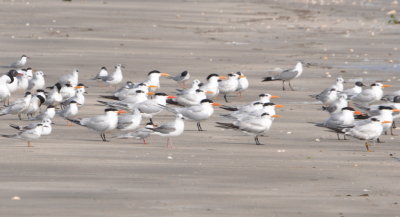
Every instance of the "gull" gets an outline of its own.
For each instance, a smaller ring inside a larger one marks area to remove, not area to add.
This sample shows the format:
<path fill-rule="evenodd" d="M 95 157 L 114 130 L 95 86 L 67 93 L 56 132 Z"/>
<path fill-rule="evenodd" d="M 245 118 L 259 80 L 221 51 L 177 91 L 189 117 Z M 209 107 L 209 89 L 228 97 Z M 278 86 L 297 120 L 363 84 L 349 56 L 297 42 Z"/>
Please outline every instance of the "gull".
<path fill-rule="evenodd" d="M 345 89 L 342 93 L 347 95 L 348 98 L 350 98 L 362 92 L 362 87 L 367 86 L 365 85 L 361 82 L 357 81 L 359 82 L 355 82 L 355 86 L 351 88 L 347 89 Z"/>
<path fill-rule="evenodd" d="M 319 94 L 317 95 L 309 95 L 312 97 L 323 103 L 325 106 L 329 106 L 338 99 L 338 91 L 334 88 L 330 89 L 326 89 Z"/>
<path fill-rule="evenodd" d="M 152 122 L 148 122 L 145 126 L 144 128 L 141 128 L 133 132 L 131 132 L 123 134 L 113 136 L 112 138 L 125 139 L 131 138 L 144 140 L 143 141 L 144 144 L 148 144 L 146 141 L 146 139 L 154 132 L 150 129 L 155 127 L 155 126 Z"/>
<path fill-rule="evenodd" d="M 369 148 L 370 144 L 367 142 L 372 141 L 373 145 L 375 145 L 375 141 L 379 138 L 383 131 L 383 127 L 382 124 L 389 124 L 392 122 L 388 121 L 380 121 L 379 119 L 375 118 L 371 118 L 367 123 L 363 125 L 359 125 L 352 128 L 346 128 L 342 130 L 345 134 L 361 140 L 365 140 L 365 146 L 368 152 L 372 152 Z"/>
<path fill-rule="evenodd" d="M 283 82 L 282 87 L 283 90 L 285 90 L 285 81 L 288 81 L 290 87 L 292 91 L 294 90 L 291 85 L 290 81 L 293 79 L 297 78 L 302 74 L 303 70 L 303 66 L 302 62 L 298 62 L 295 67 L 294 69 L 290 69 L 282 71 L 281 73 L 275 76 L 269 77 L 264 77 L 262 81 L 264 82 L 267 81 L 273 81 L 280 80 Z"/>
<path fill-rule="evenodd" d="M 20 131 L 24 131 L 25 130 L 34 128 L 37 124 L 42 124 L 42 129 L 41 136 L 46 136 L 51 134 L 52 130 L 52 126 L 50 126 L 54 123 L 49 119 L 45 119 L 38 123 L 32 123 L 26 126 L 21 126 L 13 124 L 10 124 L 9 126 Z"/>
<path fill-rule="evenodd" d="M 44 89 L 45 87 L 45 80 L 43 71 L 36 71 L 33 75 L 32 79 L 30 80 L 29 81 L 28 90 L 31 91 L 35 91 L 39 89 Z"/>
<path fill-rule="evenodd" d="M 194 105 L 189 107 L 175 108 L 171 108 L 164 106 L 163 107 L 163 108 L 176 114 L 182 114 L 185 119 L 189 119 L 197 122 L 197 125 L 198 131 L 203 131 L 202 127 L 201 126 L 201 122 L 207 120 L 211 117 L 214 112 L 213 106 L 220 106 L 221 104 L 213 102 L 212 100 L 208 99 L 202 99 L 199 105 Z"/>
<path fill-rule="evenodd" d="M 208 93 L 206 95 L 208 99 L 211 99 L 217 97 L 219 93 L 219 82 L 217 81 L 222 80 L 227 78 L 224 76 L 220 76 L 217 74 L 214 73 L 207 76 L 207 82 L 201 85 L 200 84 L 200 89 Z"/>
<path fill-rule="evenodd" d="M 76 116 L 77 115 L 79 111 L 78 104 L 76 101 L 71 101 L 70 103 L 65 106 L 62 110 L 56 112 L 56 114 L 66 119 L 72 118 Z M 69 121 L 68 123 L 67 126 L 71 125 Z"/>
<path fill-rule="evenodd" d="M 8 106 L 4 108 L 0 111 L 0 116 L 8 114 L 14 114 L 18 115 L 18 116 L 21 121 L 21 113 L 28 108 L 30 102 L 32 97 L 32 95 L 30 92 L 26 92 L 24 98 L 17 99 L 17 100 Z"/>
<path fill-rule="evenodd" d="M 19 60 L 15 62 L 10 65 L 10 68 L 20 68 L 24 67 L 27 63 L 27 59 L 29 59 L 29 57 L 25 55 L 22 55 L 20 59 Z"/>
<path fill-rule="evenodd" d="M 249 82 L 245 75 L 241 72 L 237 72 L 235 73 L 239 75 L 238 84 L 236 91 L 237 92 L 238 92 L 241 97 L 242 93 L 243 92 L 247 89 L 248 89 L 249 85 Z"/>
<path fill-rule="evenodd" d="M 47 106 L 46 110 L 42 112 L 42 113 L 37 116 L 30 119 L 31 120 L 40 120 L 49 119 L 53 119 L 56 113 L 55 108 L 54 106 L 50 105 L 48 106 Z"/>
<path fill-rule="evenodd" d="M 133 111 L 125 113 L 127 114 L 118 115 L 118 120 L 117 129 L 123 131 L 129 131 L 134 130 L 138 128 L 140 124 L 142 119 L 142 115 L 139 110 L 135 108 Z"/>
<path fill-rule="evenodd" d="M 100 78 L 102 82 L 109 86 L 115 86 L 119 84 L 123 79 L 122 68 L 124 68 L 125 67 L 120 64 L 119 64 L 115 66 L 115 71 L 113 73 L 106 76 Z"/>
<path fill-rule="evenodd" d="M 155 95 L 154 93 L 154 98 L 135 104 L 131 107 L 137 108 L 142 113 L 143 117 L 149 118 L 152 123 L 152 117 L 162 111 L 162 106 L 165 106 L 166 104 L 167 99 L 174 99 L 177 97 L 175 96 L 170 96 L 164 93 L 156 93 Z"/>
<path fill-rule="evenodd" d="M 184 72 L 180 73 L 179 74 L 175 76 L 172 76 L 166 77 L 175 81 L 181 86 L 185 87 L 185 81 L 187 81 L 190 77 L 190 75 L 188 71 L 182 71 Z"/>
<path fill-rule="evenodd" d="M 61 76 L 59 79 L 58 83 L 62 84 L 60 85 L 70 84 L 72 86 L 77 86 L 77 85 L 79 82 L 79 70 L 77 69 L 73 69 L 72 73 L 66 74 Z"/>
<path fill-rule="evenodd" d="M 0 102 L 4 102 L 9 101 L 9 97 L 11 96 L 11 93 L 7 85 L 8 84 L 14 82 L 15 78 L 15 76 L 19 73 L 15 70 L 10 70 L 7 74 L 0 76 Z"/>
<path fill-rule="evenodd" d="M 91 79 L 92 80 L 100 80 L 104 77 L 107 77 L 108 76 L 108 72 L 106 67 L 103 66 L 103 68 L 102 66 L 99 72 L 96 76 Z"/>
<path fill-rule="evenodd" d="M 366 107 L 371 104 L 375 102 L 380 101 L 383 95 L 383 91 L 382 88 L 389 87 L 391 87 L 391 85 L 387 85 L 379 83 L 372 83 L 370 89 L 365 89 L 360 93 L 350 98 L 354 103 L 354 104 L 358 106 L 362 106 Z"/>
<path fill-rule="evenodd" d="M 43 126 L 40 122 L 39 124 L 35 124 L 33 127 L 25 129 L 16 134 L 10 135 L 0 135 L 7 138 L 12 138 L 21 139 L 27 141 L 28 147 L 33 147 L 31 142 L 34 140 L 38 139 L 41 137 Z"/>
<path fill-rule="evenodd" d="M 224 94 L 225 103 L 226 102 L 228 102 L 227 98 L 227 94 L 230 93 L 234 92 L 237 90 L 239 83 L 238 78 L 239 80 L 239 75 L 237 74 L 230 74 L 232 73 L 228 74 L 228 79 L 226 80 L 219 80 L 219 87 L 218 85 L 219 91 L 220 93 Z"/>
<path fill-rule="evenodd" d="M 323 106 L 322 109 L 329 112 L 330 113 L 334 113 L 342 110 L 342 108 L 347 107 L 348 107 L 347 95 L 345 94 L 339 94 L 338 98 L 328 106 Z"/>
<path fill-rule="evenodd" d="M 31 69 L 30 67 L 26 69 L 26 73 L 29 81 L 30 80 L 33 78 L 33 72 L 32 67 Z"/>
<path fill-rule="evenodd" d="M 364 114 L 363 113 L 359 111 L 357 111 L 353 108 L 349 107 L 343 107 L 339 112 L 333 113 L 332 113 L 330 117 L 322 123 L 316 123 L 315 125 L 319 127 L 324 127 L 332 130 L 336 132 L 337 134 L 337 139 L 340 140 L 339 133 L 344 133 L 341 131 L 345 128 L 350 128 L 355 126 L 354 120 L 355 122 L 354 116 L 355 114 L 360 115 Z M 344 135 L 344 139 L 346 139 L 345 133 Z"/>
<path fill-rule="evenodd" d="M 45 102 L 46 98 L 45 94 L 43 90 L 37 90 L 37 93 L 33 95 L 30 101 L 28 106 L 22 113 L 22 114 L 26 114 L 28 118 L 32 118 L 33 116 L 34 115 L 40 111 L 40 106 Z"/>
<path fill-rule="evenodd" d="M 164 123 L 157 127 L 151 128 L 146 128 L 153 131 L 155 135 L 164 136 L 164 137 L 168 137 L 166 147 L 169 148 L 173 148 L 172 142 L 170 137 L 174 137 L 179 136 L 183 133 L 184 129 L 184 125 L 183 116 L 182 114 L 176 114 L 175 119 L 173 122 L 170 122 Z"/>
<path fill-rule="evenodd" d="M 24 75 L 22 70 L 18 71 L 15 73 L 10 74 L 14 76 L 14 77 L 11 82 L 7 83 L 6 84 L 8 88 L 10 93 L 13 93 L 17 91 L 19 87 L 18 88 L 18 83 L 19 77 L 23 76 Z"/>
<path fill-rule="evenodd" d="M 225 129 L 232 129 L 241 131 L 246 134 L 250 135 L 255 136 L 254 138 L 256 145 L 263 145 L 259 142 L 258 137 L 270 129 L 271 125 L 272 125 L 273 117 L 279 117 L 276 115 L 272 115 L 272 116 L 267 113 L 264 113 L 260 115 L 262 116 L 257 117 L 251 116 L 241 119 L 237 120 L 232 123 L 228 123 L 216 122 L 218 127 Z"/>
<path fill-rule="evenodd" d="M 55 106 L 60 105 L 61 101 L 62 103 L 63 98 L 60 92 L 60 91 L 62 87 L 60 83 L 56 83 L 55 85 L 51 87 L 51 91 L 48 94 L 46 100 L 45 105 L 51 105 Z"/>
<path fill-rule="evenodd" d="M 344 84 L 345 82 L 342 76 L 340 76 L 336 79 L 336 83 L 332 85 L 328 88 L 327 87 L 328 91 L 330 89 L 335 89 L 339 92 L 342 92 L 344 88 Z"/>
<path fill-rule="evenodd" d="M 106 138 L 105 133 L 115 129 L 117 127 L 118 121 L 118 114 L 126 113 L 127 112 L 123 110 L 119 110 L 112 108 L 109 108 L 105 109 L 105 114 L 87 118 L 84 118 L 79 120 L 71 119 L 66 119 L 74 123 L 95 131 L 99 133 L 101 137 L 103 142 L 107 141 Z"/>

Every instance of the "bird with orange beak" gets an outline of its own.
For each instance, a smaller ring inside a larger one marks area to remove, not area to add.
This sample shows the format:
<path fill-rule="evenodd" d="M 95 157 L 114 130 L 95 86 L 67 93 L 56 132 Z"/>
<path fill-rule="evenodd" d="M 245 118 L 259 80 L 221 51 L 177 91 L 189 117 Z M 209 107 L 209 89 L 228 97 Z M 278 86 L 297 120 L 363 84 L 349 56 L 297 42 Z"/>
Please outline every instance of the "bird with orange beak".
<path fill-rule="evenodd" d="M 156 92 L 159 88 L 160 90 L 160 77 L 168 77 L 171 75 L 167 73 L 161 73 L 161 72 L 157 70 L 154 70 L 150 72 L 149 71 L 147 80 L 142 83 L 144 83 L 149 86 L 152 86 L 148 88 L 150 92 Z"/>

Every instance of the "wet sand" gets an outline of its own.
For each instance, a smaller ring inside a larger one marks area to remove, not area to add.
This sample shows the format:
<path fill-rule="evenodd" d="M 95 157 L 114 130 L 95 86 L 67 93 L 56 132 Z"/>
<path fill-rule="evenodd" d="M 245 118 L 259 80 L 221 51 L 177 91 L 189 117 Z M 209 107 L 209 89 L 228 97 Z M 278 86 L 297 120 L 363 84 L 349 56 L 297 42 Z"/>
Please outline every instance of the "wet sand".
<path fill-rule="evenodd" d="M 113 140 L 101 143 L 99 135 L 79 126 L 67 127 L 65 121 L 56 117 L 53 134 L 34 142 L 34 148 L 28 148 L 23 141 L 0 138 L 0 212 L 1 216 L 206 216 L 399 216 L 400 187 L 398 183 L 399 157 L 399 136 L 381 136 L 385 143 L 371 147 L 375 152 L 367 153 L 363 142 L 352 138 L 346 141 L 338 141 L 335 134 L 313 126 L 312 122 L 321 122 L 329 116 L 309 95 L 319 93 L 340 75 L 347 80 L 362 78 L 367 85 L 377 81 L 394 85 L 385 92 L 395 91 L 399 85 L 398 77 L 399 51 L 398 25 L 389 25 L 387 12 L 399 6 L 389 1 L 314 1 L 266 1 L 77 1 L 67 2 L 50 0 L 20 1 L 0 1 L 0 42 L 1 46 L 0 65 L 8 65 L 23 54 L 30 56 L 29 67 L 46 72 L 48 85 L 54 84 L 60 75 L 71 72 L 74 67 L 80 69 L 80 81 L 89 86 L 86 105 L 81 109 L 79 118 L 101 114 L 104 107 L 97 105 L 98 95 L 111 93 L 113 89 L 101 87 L 91 79 L 103 65 L 111 69 L 118 63 L 125 64 L 124 80 L 143 81 L 148 72 L 154 69 L 173 74 L 186 70 L 195 78 L 203 80 L 210 73 L 224 74 L 241 71 L 247 75 L 251 85 L 242 98 L 232 96 L 229 105 L 243 104 L 256 99 L 258 94 L 266 92 L 282 97 L 273 101 L 287 106 L 277 111 L 283 118 L 276 119 L 271 130 L 259 140 L 266 145 L 256 146 L 252 137 L 215 127 L 215 121 L 221 121 L 218 115 L 227 112 L 217 109 L 213 120 L 203 123 L 204 132 L 198 132 L 194 122 L 186 122 L 186 130 L 182 136 L 173 139 L 175 149 L 165 148 L 166 139 L 155 136 L 149 137 L 150 144 L 144 145 L 138 140 Z M 279 69 L 292 67 L 299 59 L 308 63 L 302 76 L 291 83 L 297 91 L 281 91 L 281 82 L 260 83 L 262 77 L 272 75 Z M 0 132 L 8 134 L 13 132 L 8 123 L 27 123 L 14 116 L 1 116 L 0 121 Z M 177 86 L 171 80 L 161 79 L 162 91 L 172 94 Z M 164 112 L 154 118 L 159 123 L 173 119 L 170 113 Z M 15 93 L 12 99 L 20 98 L 23 93 Z M 350 81 L 346 87 L 354 85 Z"/>

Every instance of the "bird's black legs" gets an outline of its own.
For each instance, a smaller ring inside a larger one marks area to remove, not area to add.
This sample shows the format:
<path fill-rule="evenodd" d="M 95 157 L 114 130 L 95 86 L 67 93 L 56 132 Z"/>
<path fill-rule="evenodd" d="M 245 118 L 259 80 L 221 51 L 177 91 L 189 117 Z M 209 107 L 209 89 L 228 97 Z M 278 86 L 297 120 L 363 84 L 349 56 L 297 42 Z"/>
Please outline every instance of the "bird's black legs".
<path fill-rule="evenodd" d="M 255 141 L 256 145 L 264 145 L 260 143 L 258 137 L 259 136 L 255 136 Z"/>
<path fill-rule="evenodd" d="M 228 103 L 227 96 L 227 94 L 224 94 L 224 98 L 227 103 Z"/>
<path fill-rule="evenodd" d="M 105 133 L 101 133 L 100 135 L 102 139 L 102 141 L 107 142 L 106 138 Z"/>
<path fill-rule="evenodd" d="M 203 130 L 200 123 L 201 122 L 197 122 L 198 131 L 203 131 Z"/>
<path fill-rule="evenodd" d="M 340 140 L 341 140 L 338 132 L 337 133 L 337 139 Z"/>
<path fill-rule="evenodd" d="M 293 87 L 291 85 L 290 81 L 287 83 L 289 83 L 289 87 L 290 87 L 292 91 L 294 91 Z"/>
<path fill-rule="evenodd" d="M 285 81 L 283 81 L 283 85 L 282 88 L 284 92 L 285 90 Z"/>

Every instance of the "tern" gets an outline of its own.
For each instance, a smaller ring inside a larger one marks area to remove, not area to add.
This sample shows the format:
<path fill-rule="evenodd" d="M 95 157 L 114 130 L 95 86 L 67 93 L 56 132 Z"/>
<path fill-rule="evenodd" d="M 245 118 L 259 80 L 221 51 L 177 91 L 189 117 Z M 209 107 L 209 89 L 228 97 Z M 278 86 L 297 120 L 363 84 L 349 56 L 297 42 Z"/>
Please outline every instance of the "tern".
<path fill-rule="evenodd" d="M 345 94 L 339 94 L 338 98 L 328 106 L 323 106 L 322 109 L 328 111 L 330 113 L 334 113 L 342 110 L 342 108 L 347 107 L 348 107 L 347 95 Z"/>
<path fill-rule="evenodd" d="M 365 89 L 360 93 L 351 97 L 351 99 L 354 103 L 354 104 L 358 106 L 362 106 L 366 107 L 371 104 L 375 102 L 380 101 L 383 95 L 383 91 L 382 88 L 389 87 L 391 87 L 391 85 L 387 85 L 379 83 L 372 83 L 370 89 Z"/>
<path fill-rule="evenodd" d="M 129 131 L 134 130 L 138 128 L 142 120 L 142 115 L 138 109 L 134 109 L 132 112 L 128 112 L 125 114 L 123 114 L 118 116 L 118 120 L 117 129 L 123 131 Z"/>
<path fill-rule="evenodd" d="M 18 117 L 21 121 L 21 113 L 23 113 L 28 107 L 30 103 L 32 96 L 33 95 L 29 92 L 26 92 L 24 98 L 17 99 L 17 100 L 8 106 L 4 108 L 0 111 L 0 116 L 8 114 L 14 114 L 18 115 Z"/>
<path fill-rule="evenodd" d="M 150 129 L 155 127 L 155 126 L 152 122 L 148 122 L 145 126 L 144 128 L 141 128 L 137 130 L 136 131 L 118 135 L 113 136 L 112 138 L 125 139 L 131 138 L 144 140 L 143 141 L 143 144 L 148 144 L 146 141 L 146 140 L 154 131 Z"/>
<path fill-rule="evenodd" d="M 78 113 L 79 112 L 78 103 L 76 101 L 72 101 L 61 110 L 56 112 L 56 114 L 66 119 L 75 117 Z M 68 127 L 70 124 L 70 122 L 68 122 Z"/>
<path fill-rule="evenodd" d="M 10 65 L 10 68 L 20 68 L 24 67 L 27 63 L 27 61 L 29 58 L 28 56 L 24 55 L 23 54 L 19 60 L 15 62 Z"/>
<path fill-rule="evenodd" d="M 46 108 L 46 110 L 41 113 L 35 117 L 34 117 L 28 120 L 40 120 L 49 119 L 53 119 L 56 113 L 55 108 L 54 106 L 50 105 Z"/>
<path fill-rule="evenodd" d="M 72 73 L 67 74 L 63 75 L 60 77 L 58 82 L 62 85 L 69 84 L 72 86 L 77 86 L 77 85 L 79 82 L 79 70 L 77 69 L 73 69 Z"/>
<path fill-rule="evenodd" d="M 28 147 L 33 147 L 31 142 L 34 140 L 39 139 L 41 136 L 43 129 L 43 125 L 40 123 L 35 125 L 31 127 L 28 127 L 19 132 L 19 133 L 11 135 L 0 135 L 7 138 L 12 138 L 21 139 L 27 141 Z"/>
<path fill-rule="evenodd" d="M 171 75 L 167 73 L 161 73 L 161 72 L 157 70 L 153 70 L 148 73 L 148 77 L 147 80 L 143 82 L 145 84 L 152 87 L 149 87 L 149 91 L 152 92 L 153 92 L 157 91 L 160 87 L 160 77 L 168 77 Z"/>
<path fill-rule="evenodd" d="M 235 73 L 239 75 L 238 84 L 238 86 L 236 90 L 236 92 L 238 92 L 241 97 L 242 93 L 243 92 L 247 89 L 248 89 L 249 85 L 249 82 L 246 76 L 241 72 L 237 72 Z"/>
<path fill-rule="evenodd" d="M 45 104 L 48 105 L 58 106 L 62 102 L 63 98 L 60 92 L 62 87 L 63 86 L 59 83 L 56 83 L 55 85 L 51 87 L 51 91 L 48 93 Z"/>
<path fill-rule="evenodd" d="M 44 89 L 45 87 L 45 80 L 43 71 L 36 71 L 33 75 L 32 79 L 30 80 L 29 81 L 28 90 L 31 91 L 35 91 L 40 89 Z"/>
<path fill-rule="evenodd" d="M 108 72 L 106 67 L 103 66 L 103 68 L 102 66 L 99 72 L 96 76 L 91 79 L 92 80 L 100 80 L 104 77 L 107 77 L 108 76 Z"/>
<path fill-rule="evenodd" d="M 282 85 L 282 89 L 285 90 L 285 81 L 288 81 L 290 87 L 292 91 L 294 90 L 291 85 L 290 81 L 293 79 L 297 78 L 302 74 L 303 70 L 303 66 L 302 62 L 298 62 L 295 67 L 294 69 L 290 69 L 282 71 L 281 73 L 275 76 L 269 77 L 264 77 L 262 81 L 264 82 L 267 81 L 273 81 L 280 80 L 283 82 Z"/>
<path fill-rule="evenodd" d="M 106 85 L 110 86 L 114 86 L 116 89 L 116 85 L 118 85 L 123 79 L 122 68 L 124 68 L 124 66 L 120 64 L 119 64 L 115 66 L 115 71 L 113 73 L 106 76 L 100 77 L 101 81 L 105 83 Z"/>
<path fill-rule="evenodd" d="M 219 84 L 218 89 L 219 87 L 219 92 L 223 94 L 224 96 L 225 102 L 228 102 L 227 98 L 227 94 L 235 92 L 237 90 L 239 83 L 238 79 L 239 79 L 240 76 L 237 74 L 230 74 L 232 73 L 228 74 L 228 79 L 226 80 L 218 80 Z"/>
<path fill-rule="evenodd" d="M 46 136 L 51 134 L 52 130 L 52 126 L 53 122 L 49 119 L 45 119 L 38 123 L 32 123 L 26 126 L 22 126 L 13 124 L 10 124 L 9 126 L 20 131 L 24 131 L 25 130 L 34 128 L 37 124 L 42 124 L 42 129 L 41 136 Z"/>
<path fill-rule="evenodd" d="M 22 113 L 27 115 L 28 118 L 32 118 L 34 114 L 35 116 L 40 110 L 40 106 L 45 102 L 46 98 L 45 94 L 43 90 L 37 90 L 37 93 L 33 95 L 30 101 L 28 106 Z"/>
<path fill-rule="evenodd" d="M 345 89 L 342 93 L 347 95 L 348 98 L 350 98 L 362 92 L 362 87 L 367 86 L 365 85 L 361 82 L 357 81 L 359 82 L 355 82 L 355 86 L 351 88 L 347 89 Z"/>
<path fill-rule="evenodd" d="M 224 76 L 220 76 L 217 74 L 214 73 L 207 76 L 207 82 L 201 85 L 200 84 L 200 89 L 208 93 L 206 95 L 208 99 L 212 99 L 218 96 L 219 92 L 219 80 L 223 80 L 227 78 Z"/>
<path fill-rule="evenodd" d="M 166 77 L 173 80 L 177 82 L 180 86 L 185 87 L 185 83 L 190 77 L 190 75 L 188 71 L 182 71 L 184 72 L 177 74 L 179 75 Z"/>

